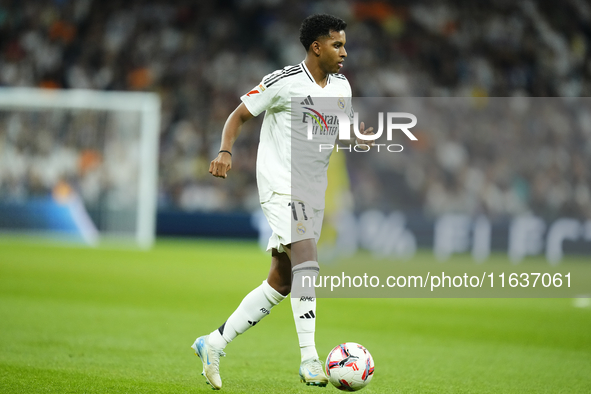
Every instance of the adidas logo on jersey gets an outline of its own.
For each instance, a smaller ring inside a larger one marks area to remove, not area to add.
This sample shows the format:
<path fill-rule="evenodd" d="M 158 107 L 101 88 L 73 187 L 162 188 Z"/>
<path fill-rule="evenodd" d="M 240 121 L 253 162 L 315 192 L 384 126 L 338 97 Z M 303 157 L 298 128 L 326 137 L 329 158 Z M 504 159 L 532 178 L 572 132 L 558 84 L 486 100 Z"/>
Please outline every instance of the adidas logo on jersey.
<path fill-rule="evenodd" d="M 299 317 L 301 319 L 311 319 L 315 318 L 315 315 L 313 311 L 311 309 L 309 312 L 304 314 Z"/>
<path fill-rule="evenodd" d="M 303 105 L 314 105 L 314 104 L 310 95 L 309 94 L 305 100 L 300 103 Z"/>

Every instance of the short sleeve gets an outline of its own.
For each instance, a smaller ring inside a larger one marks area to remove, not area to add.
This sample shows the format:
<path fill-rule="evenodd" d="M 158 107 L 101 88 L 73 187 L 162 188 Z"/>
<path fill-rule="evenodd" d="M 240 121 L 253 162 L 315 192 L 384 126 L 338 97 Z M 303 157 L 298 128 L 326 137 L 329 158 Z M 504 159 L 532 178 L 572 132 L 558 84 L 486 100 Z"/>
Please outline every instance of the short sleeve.
<path fill-rule="evenodd" d="M 345 109 L 345 112 L 349 118 L 350 122 L 353 123 L 354 119 L 354 110 L 351 97 L 350 97 L 345 101 L 347 101 Z"/>
<path fill-rule="evenodd" d="M 346 98 L 346 103 L 344 111 L 345 113 L 349 118 L 351 122 L 352 123 L 353 123 L 354 117 L 354 112 L 351 87 L 350 86 L 348 82 L 349 81 L 345 81 L 347 82 L 348 94 Z"/>
<path fill-rule="evenodd" d="M 278 94 L 280 84 L 274 84 L 268 87 L 264 81 L 268 76 L 263 79 L 263 81 L 241 97 L 242 101 L 253 116 L 257 116 L 264 111 L 273 107 L 277 104 L 280 98 Z"/>

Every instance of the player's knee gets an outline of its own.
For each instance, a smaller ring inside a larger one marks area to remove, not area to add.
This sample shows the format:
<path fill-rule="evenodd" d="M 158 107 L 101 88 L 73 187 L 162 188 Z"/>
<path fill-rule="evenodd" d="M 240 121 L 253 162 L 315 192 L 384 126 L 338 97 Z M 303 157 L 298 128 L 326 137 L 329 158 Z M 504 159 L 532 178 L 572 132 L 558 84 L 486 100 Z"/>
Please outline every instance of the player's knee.
<path fill-rule="evenodd" d="M 276 287 L 279 287 L 274 289 L 281 294 L 281 295 L 286 296 L 291 293 L 291 284 L 282 284 Z"/>
<path fill-rule="evenodd" d="M 266 281 L 268 284 L 269 288 L 280 294 L 282 296 L 287 296 L 291 291 L 291 283 L 287 282 L 283 279 L 275 277 L 269 277 Z M 269 291 L 269 296 L 272 296 L 273 291 Z"/>

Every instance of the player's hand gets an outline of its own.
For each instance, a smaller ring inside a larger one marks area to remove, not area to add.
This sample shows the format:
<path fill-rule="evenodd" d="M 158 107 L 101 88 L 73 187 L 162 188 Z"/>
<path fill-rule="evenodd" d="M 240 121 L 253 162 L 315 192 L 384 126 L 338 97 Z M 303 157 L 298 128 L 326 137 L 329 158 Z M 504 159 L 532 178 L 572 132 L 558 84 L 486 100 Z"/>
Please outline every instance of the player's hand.
<path fill-rule="evenodd" d="M 366 131 L 364 122 L 360 122 L 359 130 L 360 134 L 365 135 L 375 135 L 375 133 L 373 133 L 373 127 L 369 127 Z M 376 140 L 365 140 L 360 138 L 356 138 L 356 144 L 363 144 L 367 145 L 371 148 L 374 144 Z"/>
<path fill-rule="evenodd" d="M 222 178 L 226 178 L 227 174 L 230 170 L 232 165 L 232 158 L 230 154 L 226 152 L 220 152 L 216 158 L 210 163 L 209 171 L 213 176 Z"/>

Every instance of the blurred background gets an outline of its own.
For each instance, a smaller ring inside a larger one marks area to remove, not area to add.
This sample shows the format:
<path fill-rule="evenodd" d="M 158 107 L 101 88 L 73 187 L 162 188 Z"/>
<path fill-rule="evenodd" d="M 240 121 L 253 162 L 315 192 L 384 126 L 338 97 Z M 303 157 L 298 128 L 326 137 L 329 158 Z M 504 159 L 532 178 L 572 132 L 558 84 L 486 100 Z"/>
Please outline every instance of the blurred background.
<path fill-rule="evenodd" d="M 210 177 L 207 167 L 218 151 L 223 123 L 245 93 L 269 72 L 301 61 L 305 54 L 298 39 L 299 24 L 308 14 L 326 12 L 346 19 L 348 58 L 343 71 L 352 85 L 354 97 L 588 97 L 591 93 L 591 5 L 584 0 L 552 1 L 400 1 L 283 1 L 279 0 L 175 1 L 48 0 L 31 2 L 0 0 L 0 86 L 151 92 L 161 99 L 158 146 L 157 235 L 258 237 L 262 232 L 255 176 L 255 162 L 261 116 L 247 124 L 234 147 L 232 172 L 226 181 Z M 584 240 L 575 250 L 590 253 L 591 229 L 591 114 L 588 101 L 582 101 L 571 111 L 567 100 L 564 111 L 544 112 L 547 118 L 527 133 L 509 124 L 502 130 L 428 126 L 420 130 L 419 143 L 408 147 L 403 156 L 378 155 L 364 165 L 353 159 L 343 159 L 352 198 L 347 210 L 355 215 L 376 209 L 385 214 L 403 211 L 420 247 L 432 245 L 437 218 L 450 213 L 475 217 L 482 215 L 505 228 L 498 237 L 506 240 L 512 218 L 527 213 L 549 224 L 564 217 L 580 223 L 569 240 Z M 129 183 L 137 176 L 136 143 L 108 130 L 125 128 L 119 116 L 87 114 L 69 116 L 67 124 L 81 123 L 81 127 L 63 127 L 65 120 L 54 119 L 57 131 L 39 132 L 39 122 L 3 110 L 0 114 L 0 200 L 16 202 L 54 193 L 65 180 L 82 200 L 96 226 L 99 215 L 91 207 L 104 198 L 120 206 L 136 203 L 138 191 Z M 507 240 L 491 244 L 506 248 Z M 490 138 L 498 131 L 507 138 Z"/>

